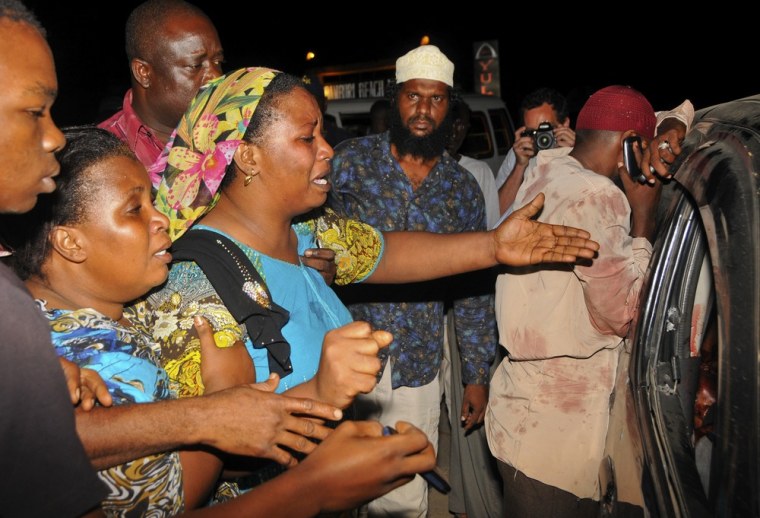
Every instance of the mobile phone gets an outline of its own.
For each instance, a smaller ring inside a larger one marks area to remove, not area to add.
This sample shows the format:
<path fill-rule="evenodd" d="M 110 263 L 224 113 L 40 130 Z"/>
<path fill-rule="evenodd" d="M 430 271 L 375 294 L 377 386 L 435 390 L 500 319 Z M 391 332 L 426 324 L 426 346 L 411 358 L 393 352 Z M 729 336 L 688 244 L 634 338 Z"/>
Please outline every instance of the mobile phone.
<path fill-rule="evenodd" d="M 420 473 L 421 477 L 441 493 L 446 494 L 452 489 L 443 475 L 435 468 L 433 470 Z M 396 434 L 397 432 L 392 426 L 384 426 L 383 431 L 384 436 Z"/>
<path fill-rule="evenodd" d="M 641 143 L 641 137 L 634 135 L 625 138 L 623 142 L 623 149 L 624 165 L 632 179 L 642 184 L 647 182 L 646 176 L 642 172 L 636 160 L 634 149 L 634 143 L 638 143 L 639 149 L 642 152 Z"/>

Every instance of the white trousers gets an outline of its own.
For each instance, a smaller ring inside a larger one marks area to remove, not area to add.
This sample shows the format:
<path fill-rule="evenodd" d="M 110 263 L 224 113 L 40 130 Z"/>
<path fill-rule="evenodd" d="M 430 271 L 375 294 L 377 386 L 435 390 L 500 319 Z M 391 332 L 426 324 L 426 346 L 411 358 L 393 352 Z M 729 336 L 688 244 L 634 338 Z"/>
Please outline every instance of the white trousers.
<path fill-rule="evenodd" d="M 358 419 L 367 419 L 376 420 L 385 425 L 396 426 L 396 421 L 407 421 L 426 433 L 437 453 L 441 394 L 438 374 L 430 384 L 419 387 L 407 387 L 391 388 L 391 365 L 389 361 L 378 384 L 371 393 L 359 396 L 355 401 Z M 369 503 L 366 516 L 373 518 L 383 517 L 406 518 L 426 518 L 428 506 L 428 483 L 418 474 L 412 481 Z"/>

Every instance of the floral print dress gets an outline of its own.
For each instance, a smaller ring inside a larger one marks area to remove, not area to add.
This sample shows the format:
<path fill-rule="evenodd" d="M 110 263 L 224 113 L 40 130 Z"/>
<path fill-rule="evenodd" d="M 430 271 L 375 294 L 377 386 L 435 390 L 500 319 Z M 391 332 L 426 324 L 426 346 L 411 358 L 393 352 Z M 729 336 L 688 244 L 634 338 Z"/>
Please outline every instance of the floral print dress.
<path fill-rule="evenodd" d="M 57 354 L 84 368 L 95 370 L 104 379 L 115 405 L 145 403 L 173 398 L 167 374 L 161 367 L 149 334 L 144 326 L 144 306 L 132 307 L 124 315 L 131 325 L 127 327 L 90 308 L 74 310 L 46 309 L 44 300 L 37 300 L 51 327 L 51 337 Z M 99 477 L 109 489 L 109 496 L 101 503 L 106 516 L 142 516 L 155 517 L 176 515 L 184 510 L 184 497 L 182 471 L 178 452 L 169 452 L 145 457 L 97 472 Z"/>

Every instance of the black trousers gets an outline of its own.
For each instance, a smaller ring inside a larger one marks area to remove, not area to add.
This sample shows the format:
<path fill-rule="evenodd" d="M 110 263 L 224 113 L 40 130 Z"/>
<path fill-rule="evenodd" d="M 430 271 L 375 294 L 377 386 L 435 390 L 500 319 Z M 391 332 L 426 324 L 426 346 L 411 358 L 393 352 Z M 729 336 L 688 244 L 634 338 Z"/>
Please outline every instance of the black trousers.
<path fill-rule="evenodd" d="M 506 464 L 499 461 L 497 466 L 503 482 L 504 504 L 503 508 L 505 518 L 536 518 L 540 517 L 553 518 L 596 518 L 599 514 L 599 502 L 588 498 L 580 498 L 571 493 L 528 477 L 521 472 Z"/>

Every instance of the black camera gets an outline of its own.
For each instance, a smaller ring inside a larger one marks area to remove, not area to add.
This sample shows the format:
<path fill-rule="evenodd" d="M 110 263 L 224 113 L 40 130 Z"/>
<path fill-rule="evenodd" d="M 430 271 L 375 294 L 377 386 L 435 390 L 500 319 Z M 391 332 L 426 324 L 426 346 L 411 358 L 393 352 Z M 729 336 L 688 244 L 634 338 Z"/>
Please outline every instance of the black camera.
<path fill-rule="evenodd" d="M 541 122 L 536 130 L 526 130 L 522 132 L 521 136 L 529 136 L 533 138 L 537 151 L 548 149 L 555 147 L 556 141 L 553 131 L 553 128 L 551 124 L 547 122 Z"/>

